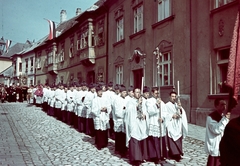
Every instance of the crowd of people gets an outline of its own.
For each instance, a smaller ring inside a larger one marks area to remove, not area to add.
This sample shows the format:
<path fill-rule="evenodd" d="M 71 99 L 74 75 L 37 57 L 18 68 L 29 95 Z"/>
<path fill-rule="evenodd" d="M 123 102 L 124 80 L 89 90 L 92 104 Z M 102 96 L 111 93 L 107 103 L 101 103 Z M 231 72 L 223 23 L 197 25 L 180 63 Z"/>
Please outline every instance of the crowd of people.
<path fill-rule="evenodd" d="M 142 89 L 131 86 L 127 88 L 123 85 L 113 85 L 112 81 L 106 85 L 102 82 L 95 84 L 87 84 L 84 82 L 80 84 L 76 83 L 67 86 L 63 84 L 53 85 L 39 85 L 36 87 L 31 86 L 27 91 L 27 100 L 29 104 L 34 103 L 42 108 L 49 116 L 53 116 L 65 123 L 73 127 L 77 130 L 90 136 L 95 138 L 95 145 L 98 150 L 107 147 L 109 137 L 115 140 L 115 153 L 121 155 L 121 157 L 129 157 L 129 162 L 133 165 L 141 165 L 141 162 L 150 161 L 156 164 L 164 163 L 166 159 L 173 159 L 179 162 L 183 155 L 182 142 L 183 138 L 187 135 L 188 129 L 186 114 L 184 109 L 181 105 L 180 100 L 177 100 L 177 94 L 173 90 L 170 94 L 170 101 L 165 103 L 161 100 L 158 87 L 151 87 L 144 86 Z"/>
<path fill-rule="evenodd" d="M 28 87 L 24 86 L 26 87 L 20 86 L 19 82 L 18 84 L 13 83 L 11 86 L 3 85 L 5 84 L 0 84 L 0 95 L 1 101 L 2 103 L 7 102 L 24 102 L 22 101 L 26 100 L 27 96 L 27 91 Z"/>

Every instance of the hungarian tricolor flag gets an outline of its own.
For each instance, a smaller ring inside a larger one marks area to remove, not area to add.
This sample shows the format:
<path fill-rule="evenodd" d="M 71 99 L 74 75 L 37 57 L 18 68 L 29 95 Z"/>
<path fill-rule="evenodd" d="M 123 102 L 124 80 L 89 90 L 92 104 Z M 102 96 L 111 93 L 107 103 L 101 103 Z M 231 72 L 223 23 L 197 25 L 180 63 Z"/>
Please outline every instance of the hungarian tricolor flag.
<path fill-rule="evenodd" d="M 46 19 L 49 23 L 49 31 L 50 29 L 48 39 L 51 40 L 56 37 L 55 23 L 53 21 Z"/>
<path fill-rule="evenodd" d="M 6 53 L 7 53 L 12 41 L 7 39 L 5 45 L 6 43 Z"/>
<path fill-rule="evenodd" d="M 231 111 L 238 103 L 238 96 L 240 85 L 240 45 L 239 22 L 239 13 L 238 11 L 237 17 L 234 28 L 230 51 L 227 76 L 227 81 L 226 83 L 230 88 L 229 96 L 228 111 Z"/>

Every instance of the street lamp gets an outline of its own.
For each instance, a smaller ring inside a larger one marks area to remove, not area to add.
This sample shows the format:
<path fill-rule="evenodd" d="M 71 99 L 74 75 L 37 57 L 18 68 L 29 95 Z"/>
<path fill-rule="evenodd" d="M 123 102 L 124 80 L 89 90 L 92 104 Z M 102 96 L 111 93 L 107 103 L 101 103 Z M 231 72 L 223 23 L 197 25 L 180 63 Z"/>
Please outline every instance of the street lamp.
<path fill-rule="evenodd" d="M 3 37 L 0 39 L 0 55 L 2 55 L 4 50 L 4 47 L 6 44 Z"/>

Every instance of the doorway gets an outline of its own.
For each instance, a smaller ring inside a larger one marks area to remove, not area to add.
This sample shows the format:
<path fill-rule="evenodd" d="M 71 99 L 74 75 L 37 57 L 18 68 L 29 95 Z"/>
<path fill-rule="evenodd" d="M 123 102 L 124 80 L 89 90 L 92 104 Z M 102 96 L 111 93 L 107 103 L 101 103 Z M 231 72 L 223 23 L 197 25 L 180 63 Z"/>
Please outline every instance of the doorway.
<path fill-rule="evenodd" d="M 86 79 L 87 84 L 94 83 L 95 83 L 95 72 L 93 71 L 89 71 L 87 74 L 87 81 Z"/>
<path fill-rule="evenodd" d="M 134 88 L 138 88 L 141 89 L 142 80 L 143 74 L 143 69 L 139 69 L 137 70 L 133 70 L 134 82 L 133 80 L 134 84 Z"/>

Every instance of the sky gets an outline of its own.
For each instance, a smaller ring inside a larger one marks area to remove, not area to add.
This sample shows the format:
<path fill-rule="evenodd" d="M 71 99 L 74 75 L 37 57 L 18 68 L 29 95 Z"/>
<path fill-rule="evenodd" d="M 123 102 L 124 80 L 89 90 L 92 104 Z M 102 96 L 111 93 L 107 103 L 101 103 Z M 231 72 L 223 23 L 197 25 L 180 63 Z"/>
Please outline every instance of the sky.
<path fill-rule="evenodd" d="M 8 39 L 12 41 L 11 46 L 17 43 L 25 43 L 27 40 L 32 41 L 34 40 L 37 41 L 49 34 L 49 23 L 44 19 L 48 19 L 56 22 L 56 26 L 60 21 L 60 14 L 61 10 L 66 10 L 67 15 L 67 19 L 73 18 L 76 14 L 76 9 L 80 7 L 83 12 L 94 4 L 98 0 L 0 0 L 0 39 L 2 36 L 5 40 Z"/>

